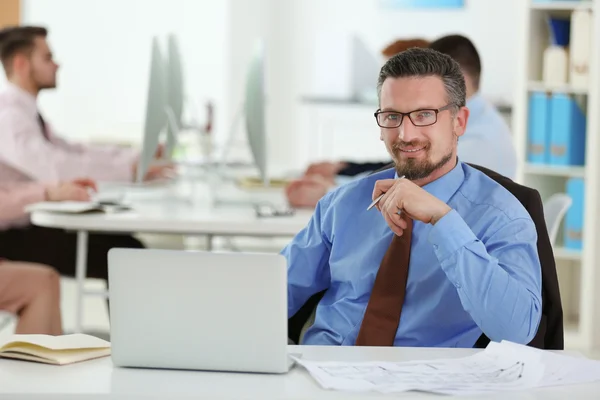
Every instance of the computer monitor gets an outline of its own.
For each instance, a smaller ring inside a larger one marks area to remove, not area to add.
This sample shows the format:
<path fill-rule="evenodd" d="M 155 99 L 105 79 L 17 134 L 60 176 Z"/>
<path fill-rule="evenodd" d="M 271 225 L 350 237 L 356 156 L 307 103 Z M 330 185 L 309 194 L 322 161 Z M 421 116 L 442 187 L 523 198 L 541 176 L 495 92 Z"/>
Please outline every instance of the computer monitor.
<path fill-rule="evenodd" d="M 250 64 L 246 82 L 245 101 L 245 117 L 247 138 L 255 164 L 258 169 L 261 180 L 268 186 L 267 161 L 267 139 L 265 109 L 265 50 L 263 41 L 259 41 L 256 45 Z"/>
<path fill-rule="evenodd" d="M 145 123 L 140 156 L 136 177 L 136 182 L 141 183 L 144 179 L 149 167 L 154 159 L 159 142 L 160 135 L 167 123 L 167 97 L 166 68 L 164 59 L 162 55 L 157 37 L 153 37 L 152 42 L 150 74 L 146 109 Z"/>
<path fill-rule="evenodd" d="M 184 85 L 183 70 L 181 58 L 181 54 L 176 36 L 172 34 L 168 36 L 167 46 L 168 45 L 167 81 L 168 91 L 168 105 L 167 109 L 168 117 L 167 134 L 164 158 L 171 159 L 177 140 L 177 134 L 183 126 L 182 116 L 184 107 Z"/>

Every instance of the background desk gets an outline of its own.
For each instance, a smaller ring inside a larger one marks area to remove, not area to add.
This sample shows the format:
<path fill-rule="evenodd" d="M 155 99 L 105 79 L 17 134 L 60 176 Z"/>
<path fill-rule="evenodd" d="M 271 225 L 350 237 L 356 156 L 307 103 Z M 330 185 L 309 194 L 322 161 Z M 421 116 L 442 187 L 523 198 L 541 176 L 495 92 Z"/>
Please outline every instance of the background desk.
<path fill-rule="evenodd" d="M 109 399 L 150 398 L 173 399 L 183 398 L 230 399 L 340 399 L 427 398 L 440 399 L 444 397 L 419 393 L 408 393 L 396 396 L 386 396 L 376 393 L 346 393 L 322 390 L 303 368 L 296 366 L 287 374 L 275 375 L 159 370 L 113 368 L 110 357 L 61 367 L 18 361 L 0 359 L 0 398 L 11 398 L 10 394 L 27 395 L 27 399 L 38 398 L 63 398 L 58 395 L 77 394 L 76 398 L 104 398 Z M 303 354 L 305 358 L 313 360 L 346 361 L 401 361 L 468 356 L 477 351 L 473 349 L 448 349 L 300 346 L 290 346 L 290 352 Z M 470 399 L 534 399 L 553 400 L 598 398 L 600 383 L 587 385 L 559 387 L 525 392 L 510 393 L 500 393 L 494 396 L 476 397 L 466 397 Z"/>
<path fill-rule="evenodd" d="M 77 251 L 76 266 L 77 298 L 75 324 L 75 332 L 81 332 L 83 316 L 83 296 L 88 295 L 107 295 L 106 291 L 86 291 L 84 285 L 87 272 L 87 249 L 89 232 L 104 233 L 151 233 L 193 235 L 206 235 L 209 239 L 209 245 L 213 236 L 258 236 L 262 237 L 293 236 L 306 226 L 312 214 L 310 210 L 296 212 L 293 216 L 261 218 L 257 216 L 252 202 L 266 202 L 280 207 L 284 202 L 282 190 L 256 190 L 244 191 L 225 186 L 221 194 L 226 204 L 214 206 L 212 195 L 205 186 L 199 188 L 198 194 L 189 193 L 177 186 L 162 191 L 142 191 L 132 197 L 133 211 L 103 214 L 86 214 L 78 215 L 41 212 L 34 212 L 31 216 L 32 223 L 39 226 L 63 229 L 77 232 Z"/>

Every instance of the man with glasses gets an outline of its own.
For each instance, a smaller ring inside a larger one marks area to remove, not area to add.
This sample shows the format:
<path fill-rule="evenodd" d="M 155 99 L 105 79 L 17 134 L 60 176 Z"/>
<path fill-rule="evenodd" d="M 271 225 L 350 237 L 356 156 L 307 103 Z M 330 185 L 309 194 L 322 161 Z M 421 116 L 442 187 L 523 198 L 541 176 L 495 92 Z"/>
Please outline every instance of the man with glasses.
<path fill-rule="evenodd" d="M 375 113 L 381 138 L 395 166 L 342 186 L 324 196 L 319 202 L 309 223 L 282 252 L 288 263 L 288 313 L 291 318 L 313 294 L 325 292 L 316 309 L 314 323 L 306 332 L 302 343 L 311 345 L 421 346 L 473 347 L 482 333 L 494 341 L 506 340 L 526 344 L 535 336 L 541 316 L 541 269 L 537 251 L 537 230 L 527 211 L 513 195 L 492 179 L 457 159 L 457 142 L 465 133 L 470 112 L 466 104 L 466 85 L 460 65 L 450 57 L 432 49 L 410 49 L 391 58 L 382 68 L 378 83 L 380 109 Z"/>
<path fill-rule="evenodd" d="M 484 99 L 480 92 L 481 62 L 477 49 L 469 39 L 460 35 L 449 35 L 438 39 L 429 44 L 430 48 L 450 56 L 459 63 L 465 79 L 467 91 L 467 105 L 470 111 L 469 127 L 458 143 L 458 155 L 461 161 L 481 165 L 512 179 L 516 176 L 516 153 L 508 125 L 494 106 Z M 304 177 L 291 183 L 287 189 L 287 196 L 291 205 L 297 207 L 314 207 L 319 199 L 336 185 L 355 177 L 360 177 L 379 169 L 390 163 L 388 159 L 381 162 L 355 163 L 349 161 L 337 162 L 323 162 L 310 165 L 305 172 Z"/>

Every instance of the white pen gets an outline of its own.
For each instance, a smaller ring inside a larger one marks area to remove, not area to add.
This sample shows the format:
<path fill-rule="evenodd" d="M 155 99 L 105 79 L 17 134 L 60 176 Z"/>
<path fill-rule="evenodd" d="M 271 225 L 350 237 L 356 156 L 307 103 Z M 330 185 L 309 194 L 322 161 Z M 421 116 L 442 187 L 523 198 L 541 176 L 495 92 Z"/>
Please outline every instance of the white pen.
<path fill-rule="evenodd" d="M 368 211 L 374 207 L 382 198 L 385 194 L 386 193 L 383 193 L 372 202 L 367 209 L 367 211 Z M 405 178 L 405 175 L 402 176 L 397 179 L 401 179 Z"/>

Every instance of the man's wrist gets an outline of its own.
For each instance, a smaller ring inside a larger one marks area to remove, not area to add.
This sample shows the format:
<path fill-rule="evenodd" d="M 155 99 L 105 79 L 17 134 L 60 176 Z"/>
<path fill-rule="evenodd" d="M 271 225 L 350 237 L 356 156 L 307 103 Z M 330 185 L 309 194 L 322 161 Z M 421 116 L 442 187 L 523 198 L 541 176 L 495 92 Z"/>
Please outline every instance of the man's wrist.
<path fill-rule="evenodd" d="M 430 223 L 432 224 L 430 225 L 434 225 L 452 210 L 447 204 L 444 204 L 445 208 L 444 206 L 440 211 L 433 214 Z"/>

